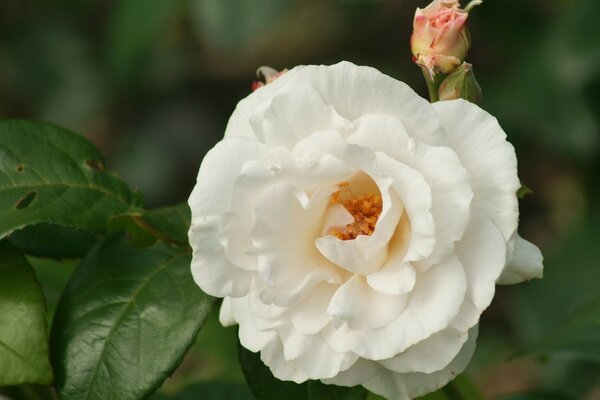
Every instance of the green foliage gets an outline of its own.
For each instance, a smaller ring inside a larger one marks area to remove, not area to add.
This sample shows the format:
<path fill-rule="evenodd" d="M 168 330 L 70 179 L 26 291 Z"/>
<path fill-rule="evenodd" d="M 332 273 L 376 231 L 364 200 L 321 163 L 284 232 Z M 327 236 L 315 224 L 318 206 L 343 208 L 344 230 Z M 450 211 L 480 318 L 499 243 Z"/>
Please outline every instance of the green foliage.
<path fill-rule="evenodd" d="M 599 81 L 597 72 L 600 67 L 600 51 L 596 44 L 600 39 L 600 30 L 584 29 L 600 18 L 600 9 L 596 0 L 582 0 L 575 2 L 564 2 L 562 7 L 557 6 L 556 18 L 546 21 L 544 28 L 532 23 L 524 24 L 529 28 L 537 26 L 537 30 L 529 34 L 515 31 L 513 38 L 525 47 L 522 53 L 503 60 L 500 65 L 504 66 L 505 79 L 501 79 L 502 84 L 482 83 L 493 114 L 498 115 L 497 110 L 505 114 L 503 120 L 519 126 L 515 131 L 555 149 L 561 153 L 575 155 L 582 159 L 594 156 L 600 148 L 600 142 L 597 134 L 599 127 L 597 105 L 587 97 L 586 89 Z M 494 5 L 487 5 L 477 12 L 494 12 Z M 498 80 L 498 75 L 490 74 L 490 80 Z M 503 4 L 499 3 L 495 7 L 508 9 Z M 513 68 L 507 68 L 505 63 L 510 63 Z M 504 33 L 505 39 L 512 36 Z"/>
<path fill-rule="evenodd" d="M 268 367 L 263 364 L 259 355 L 246 349 L 239 344 L 239 358 L 248 384 L 257 400 L 277 400 L 281 399 L 292 400 L 327 400 L 331 399 L 342 400 L 363 400 L 367 398 L 368 392 L 360 386 L 350 388 L 324 384 L 319 381 L 310 381 L 300 384 L 288 381 L 280 381 L 273 376 Z"/>
<path fill-rule="evenodd" d="M 465 374 L 461 374 L 441 389 L 419 398 L 419 400 L 460 400 L 464 399 L 473 400 L 484 400 L 483 396 Z"/>
<path fill-rule="evenodd" d="M 45 311 L 45 300 L 32 268 L 27 262 L 23 255 L 5 241 L 0 241 L 0 386 L 15 385 L 25 383 L 51 384 L 53 378 L 48 357 L 48 350 Z"/>
<path fill-rule="evenodd" d="M 192 18 L 199 33 L 217 47 L 232 50 L 244 49 L 247 44 L 251 43 L 276 23 L 281 16 L 289 9 L 292 2 L 288 0 L 255 0 L 251 2 L 244 0 L 230 0 L 226 2 L 219 0 L 188 0 L 190 5 Z"/>
<path fill-rule="evenodd" d="M 451 397 L 448 396 L 444 390 L 439 390 L 437 391 L 429 394 L 425 396 L 419 398 L 418 400 L 451 400 Z"/>
<path fill-rule="evenodd" d="M 187 231 L 189 230 L 191 218 L 191 212 L 186 202 L 179 205 L 158 209 L 120 215 L 113 218 L 109 221 L 109 231 L 114 231 L 123 230 L 127 231 L 128 239 L 132 244 L 139 246 L 146 246 L 151 245 L 158 239 L 168 243 L 184 246 L 188 245 Z"/>
<path fill-rule="evenodd" d="M 152 247 L 141 249 L 130 247 L 122 235 L 115 234 L 101 241 L 82 262 L 69 283 L 58 306 L 51 333 L 52 362 L 55 370 L 57 390 L 63 400 L 91 399 L 139 399 L 151 393 L 172 373 L 195 338 L 211 307 L 213 300 L 201 292 L 192 281 L 189 268 L 191 256 L 189 252 L 160 243 Z"/>
<path fill-rule="evenodd" d="M 114 3 L 114 9 L 108 29 L 107 47 L 109 64 L 117 77 L 122 80 L 129 78 L 133 75 L 145 55 L 152 47 L 153 41 L 159 40 L 168 20 L 174 13 L 178 5 L 178 1 L 160 0 L 121 0 Z"/>
<path fill-rule="evenodd" d="M 600 297 L 598 297 L 581 307 L 553 332 L 537 347 L 533 349 L 533 353 L 548 356 L 600 363 Z"/>
<path fill-rule="evenodd" d="M 5 2 L 0 18 L 0 113 L 3 118 L 27 115 L 89 133 L 106 151 L 111 164 L 126 178 L 143 189 L 151 206 L 181 202 L 190 192 L 201 156 L 221 137 L 226 120 L 238 99 L 248 94 L 255 68 L 262 64 L 285 67 L 306 63 L 330 63 L 345 59 L 379 68 L 427 94 L 418 69 L 409 61 L 408 42 L 414 9 L 378 0 L 293 1 L 281 0 L 145 0 L 40 2 L 21 0 Z M 568 399 L 550 392 L 556 389 L 572 394 L 574 398 L 589 398 L 600 371 L 596 342 L 599 250 L 599 114 L 596 110 L 600 100 L 600 30 L 592 28 L 600 16 L 597 0 L 535 2 L 504 2 L 487 2 L 471 16 L 473 42 L 471 56 L 484 91 L 484 107 L 497 117 L 519 154 L 519 173 L 535 186 L 535 196 L 527 196 L 521 205 L 521 234 L 541 246 L 545 257 L 545 278 L 512 288 L 499 288 L 491 310 L 483 316 L 482 326 L 502 343 L 490 347 L 490 335 L 480 337 L 476 354 L 491 353 L 469 372 L 499 393 L 505 373 L 514 379 L 521 369 L 501 373 L 497 383 L 493 375 L 516 346 L 537 357 L 521 361 L 533 372 L 526 388 L 534 393 L 508 396 L 501 400 Z M 103 170 L 104 158 L 83 138 L 51 125 L 37 122 L 0 121 L 0 236 L 9 241 L 0 248 L 0 261 L 20 252 L 26 255 L 46 293 L 48 312 L 41 306 L 26 315 L 52 321 L 53 310 L 75 265 L 108 232 L 126 230 L 128 249 L 142 253 L 160 248 L 186 253 L 189 216 L 170 209 L 142 210 L 141 198 L 116 177 Z M 234 327 L 224 330 L 214 318 L 189 356 L 163 390 L 177 398 L 235 398 L 241 373 L 233 355 Z M 37 287 L 25 262 L 5 279 L 6 270 L 0 273 L 0 310 L 6 309 L 5 298 L 21 277 Z M 23 385 L 0 390 L 16 400 L 51 399 L 53 390 L 41 386 Z M 19 360 L 4 357 L 0 348 L 0 380 L 19 369 Z M 91 284 L 63 295 L 63 304 L 83 299 Z M 109 259 L 122 267 L 114 277 L 130 274 L 136 263 L 125 266 L 116 251 Z M 448 400 L 448 387 L 424 398 L 434 400 Z M 51 185 L 40 192 L 23 185 L 47 180 Z M 90 178 L 90 187 L 75 189 L 67 185 Z M 219 373 L 218 384 L 203 383 L 179 390 L 189 383 L 215 379 Z M 0 313 L 0 333 L 5 332 L 6 313 Z M 134 375 L 125 364 L 115 375 Z M 81 374 L 86 370 L 72 364 L 69 373 Z M 19 169 L 30 162 L 37 170 Z M 23 328 L 28 319 L 13 320 Z M 41 351 L 46 344 L 26 346 Z M 216 351 L 227 343 L 229 351 Z M 370 393 L 368 400 L 383 399 Z M 128 338 L 115 336 L 115 343 Z"/>
<path fill-rule="evenodd" d="M 81 258 L 87 253 L 96 242 L 96 236 L 91 232 L 63 226 L 46 224 L 39 224 L 29 226 L 14 232 L 8 238 L 9 242 L 26 254 L 43 257 L 59 258 Z"/>
<path fill-rule="evenodd" d="M 196 400 L 200 399 L 205 400 L 255 400 L 250 390 L 246 385 L 240 384 L 235 384 L 228 382 L 214 382 L 212 383 L 208 383 L 192 385 L 186 388 L 174 396 L 168 396 L 158 395 L 152 396 L 150 400 Z"/>
<path fill-rule="evenodd" d="M 526 185 L 522 182 L 521 181 L 521 186 L 518 190 L 517 193 L 517 197 L 520 199 L 522 199 L 528 195 L 535 193 L 533 191 L 533 190 Z"/>
<path fill-rule="evenodd" d="M 581 227 L 564 240 L 560 248 L 554 249 L 554 253 L 545 262 L 544 279 L 514 288 L 516 296 L 513 318 L 520 328 L 520 332 L 523 336 L 523 341 L 533 348 L 558 328 L 560 324 L 586 303 L 592 302 L 598 294 L 598 284 L 597 279 L 589 279 L 597 275 L 597 267 L 600 263 L 600 249 L 598 245 L 600 238 L 598 227 L 600 223 L 600 214 L 591 215 Z"/>
<path fill-rule="evenodd" d="M 66 130 L 50 124 L 30 121 L 9 120 L 0 122 L 0 239 L 14 231 L 30 225 L 45 223 L 88 230 L 100 233 L 105 231 L 108 217 L 138 208 L 142 205 L 141 195 L 130 190 L 125 183 L 115 176 L 105 171 L 104 159 L 95 147 L 85 139 Z"/>

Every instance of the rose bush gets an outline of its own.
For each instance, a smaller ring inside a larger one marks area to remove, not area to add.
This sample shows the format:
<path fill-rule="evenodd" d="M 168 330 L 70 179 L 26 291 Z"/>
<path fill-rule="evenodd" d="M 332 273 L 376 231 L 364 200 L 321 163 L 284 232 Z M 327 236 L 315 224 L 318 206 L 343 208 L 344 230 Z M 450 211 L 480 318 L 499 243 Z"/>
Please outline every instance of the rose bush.
<path fill-rule="evenodd" d="M 474 351 L 478 320 L 493 298 L 496 283 L 515 283 L 542 275 L 542 258 L 538 249 L 518 236 L 517 163 L 515 152 L 495 118 L 469 102 L 457 100 L 429 104 L 404 84 L 373 69 L 344 62 L 334 66 L 299 66 L 241 100 L 229 121 L 224 138 L 204 158 L 189 204 L 193 213 L 189 236 L 193 251 L 192 273 L 196 282 L 205 292 L 223 299 L 219 318 L 224 325 L 238 324 L 241 345 L 257 353 L 278 379 L 300 382 L 311 379 L 344 386 L 360 385 L 391 399 L 415 398 L 442 386 L 464 370 Z"/>

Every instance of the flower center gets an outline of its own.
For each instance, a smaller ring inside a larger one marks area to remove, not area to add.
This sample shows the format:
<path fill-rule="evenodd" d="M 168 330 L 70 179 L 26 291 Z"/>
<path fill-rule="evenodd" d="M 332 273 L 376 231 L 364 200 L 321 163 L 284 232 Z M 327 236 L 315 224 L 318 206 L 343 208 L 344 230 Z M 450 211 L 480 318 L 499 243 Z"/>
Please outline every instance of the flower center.
<path fill-rule="evenodd" d="M 374 231 L 378 218 L 382 211 L 382 198 L 380 194 L 368 193 L 357 196 L 353 196 L 348 184 L 341 184 L 339 190 L 331 196 L 331 205 L 340 204 L 354 217 L 354 222 L 348 224 L 343 228 L 332 228 L 330 234 L 342 240 L 351 240 L 360 235 L 372 235 Z"/>

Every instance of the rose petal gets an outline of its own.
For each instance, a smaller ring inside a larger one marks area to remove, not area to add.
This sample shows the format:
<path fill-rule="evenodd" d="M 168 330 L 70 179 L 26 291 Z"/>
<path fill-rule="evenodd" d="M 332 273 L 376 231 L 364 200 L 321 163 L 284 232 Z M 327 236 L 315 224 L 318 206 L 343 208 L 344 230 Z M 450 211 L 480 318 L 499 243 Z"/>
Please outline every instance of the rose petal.
<path fill-rule="evenodd" d="M 535 278 L 543 278 L 543 257 L 540 250 L 536 246 L 517 235 L 513 256 L 510 262 L 502 273 L 498 281 L 499 284 L 514 284 Z"/>
<path fill-rule="evenodd" d="M 429 102 L 419 96 L 407 85 L 378 71 L 374 68 L 359 66 L 344 61 L 332 66 L 314 66 L 306 67 L 298 71 L 297 77 L 304 81 L 310 81 L 313 86 L 321 95 L 327 104 L 332 104 L 341 116 L 351 121 L 356 120 L 363 116 L 368 114 L 390 116 L 395 117 L 402 121 L 408 131 L 417 138 L 427 143 L 436 144 L 444 141 L 443 133 Z"/>
<path fill-rule="evenodd" d="M 268 297 L 279 306 L 288 306 L 297 300 L 303 291 L 309 287 L 322 281 L 337 282 L 341 280 L 340 271 L 321 256 L 313 244 L 314 238 L 320 234 L 322 221 L 331 195 L 337 188 L 324 188 L 314 193 L 310 199 L 303 192 L 299 192 L 290 184 L 279 184 L 266 189 L 259 205 L 256 210 L 256 223 L 252 233 L 254 248 L 253 252 L 257 256 L 259 276 L 271 287 L 269 291 L 264 291 L 263 301 L 268 302 Z"/>
<path fill-rule="evenodd" d="M 459 157 L 469 173 L 474 195 L 471 205 L 472 210 L 481 212 L 488 216 L 502 233 L 507 241 L 511 238 L 517 227 L 519 211 L 516 193 L 520 186 L 520 182 L 517 176 L 517 162 L 514 148 L 506 139 L 506 135 L 495 118 L 477 106 L 467 101 L 458 100 L 435 102 L 433 106 L 437 113 L 442 124 L 446 130 L 450 144 Z"/>
<path fill-rule="evenodd" d="M 233 326 L 237 322 L 234 318 L 233 313 L 231 302 L 231 297 L 224 297 L 220 308 L 219 315 L 219 322 L 225 327 Z"/>
<path fill-rule="evenodd" d="M 374 289 L 384 294 L 395 295 L 406 294 L 413 290 L 416 280 L 416 272 L 410 263 L 405 261 L 404 262 L 408 248 L 410 235 L 408 218 L 404 213 L 390 242 L 388 253 L 388 257 L 380 270 L 368 275 L 367 280 L 368 284 Z"/>
<path fill-rule="evenodd" d="M 373 378 L 380 372 L 382 367 L 376 362 L 360 358 L 351 367 L 339 373 L 334 377 L 327 379 L 322 379 L 322 383 L 350 387 L 359 385 Z"/>
<path fill-rule="evenodd" d="M 404 311 L 407 300 L 407 296 L 393 296 L 380 293 L 368 286 L 365 278 L 359 275 L 354 275 L 336 291 L 327 309 L 327 314 L 347 322 L 350 329 L 375 329 L 385 326 L 396 319 Z"/>
<path fill-rule="evenodd" d="M 247 162 L 261 158 L 264 153 L 264 146 L 255 140 L 236 137 L 222 140 L 212 149 L 207 153 L 202 162 L 197 179 L 197 183 L 192 192 L 188 201 L 192 214 L 192 222 L 205 216 L 221 214 L 230 210 L 232 189 L 234 182 Z"/>
<path fill-rule="evenodd" d="M 425 395 L 440 388 L 464 371 L 470 360 L 474 352 L 477 335 L 477 326 L 469 332 L 469 337 L 459 353 L 445 369 L 430 374 L 418 373 L 399 374 L 391 371 L 382 369 L 378 375 L 363 384 L 363 386 L 374 393 L 381 395 L 387 398 L 398 400 L 408 400 Z"/>
<path fill-rule="evenodd" d="M 270 343 L 277 340 L 276 333 L 272 331 L 260 331 L 254 324 L 249 305 L 249 300 L 247 297 L 231 298 L 231 304 L 234 318 L 239 324 L 238 334 L 240 342 L 246 349 L 255 352 L 261 351 L 263 349 Z"/>
<path fill-rule="evenodd" d="M 299 368 L 297 367 L 296 362 L 285 360 L 282 345 L 279 339 L 276 338 L 269 342 L 262 350 L 260 355 L 263 362 L 266 366 L 268 366 L 275 377 L 281 380 L 293 381 L 297 383 L 302 383 L 309 379 L 307 374 Z"/>
<path fill-rule="evenodd" d="M 407 138 L 402 122 L 391 119 L 369 117 L 362 120 L 363 122 L 354 134 L 349 138 L 350 142 L 359 144 L 384 153 L 396 160 L 418 171 L 422 174 L 431 191 L 431 212 L 435 221 L 436 233 L 436 245 L 431 255 L 419 263 L 420 268 L 426 268 L 440 261 L 454 250 L 454 242 L 461 239 L 469 221 L 470 213 L 470 203 L 473 197 L 473 192 L 470 186 L 469 175 L 466 169 L 462 165 L 456 153 L 448 147 L 432 146 Z"/>
<path fill-rule="evenodd" d="M 250 282 L 255 273 L 239 268 L 228 260 L 225 256 L 225 248 L 220 241 L 224 230 L 223 226 L 225 217 L 205 217 L 192 224 L 189 232 L 189 236 L 193 251 L 191 270 L 194 281 L 204 291 L 212 296 L 221 297 L 229 296 L 234 297 L 239 297 L 247 294 Z"/>
<path fill-rule="evenodd" d="M 410 373 L 414 372 L 431 373 L 438 371 L 444 368 L 454 359 L 461 349 L 468 338 L 468 333 L 457 331 L 453 329 L 445 329 L 432 335 L 428 338 L 410 347 L 403 352 L 389 359 L 378 361 L 381 365 L 390 370 L 399 373 Z"/>
<path fill-rule="evenodd" d="M 317 131 L 329 129 L 342 129 L 351 122 L 339 116 L 333 107 L 325 102 L 318 92 L 306 85 L 297 85 L 292 92 L 279 94 L 272 98 L 270 104 L 265 110 L 261 120 L 263 125 L 264 141 L 269 147 L 277 147 L 281 146 L 292 149 L 297 142 Z"/>
<path fill-rule="evenodd" d="M 319 332 L 331 321 L 332 317 L 326 313 L 326 308 L 335 292 L 338 286 L 326 283 L 320 283 L 310 295 L 308 295 L 296 305 L 288 311 L 288 315 L 291 322 L 295 329 L 304 334 L 315 334 Z"/>
<path fill-rule="evenodd" d="M 322 335 L 331 347 L 340 352 L 352 351 L 362 357 L 373 360 L 378 360 L 390 358 L 404 351 L 411 346 L 448 327 L 450 323 L 457 314 L 465 298 L 467 286 L 465 273 L 461 264 L 457 257 L 450 258 L 424 272 L 417 271 L 416 283 L 405 309 L 399 317 L 389 324 L 379 329 L 361 330 L 353 330 L 345 325 L 336 327 L 330 324 L 322 331 Z"/>
<path fill-rule="evenodd" d="M 400 199 L 409 218 L 410 222 L 410 233 L 411 237 L 409 246 L 405 259 L 407 261 L 416 261 L 421 260 L 429 256 L 434 248 L 436 239 L 435 232 L 435 223 L 432 215 L 430 211 L 432 202 L 431 189 L 421 174 L 417 171 L 391 158 L 386 153 L 378 152 L 377 159 L 380 171 L 388 176 L 393 180 L 392 187 Z"/>
<path fill-rule="evenodd" d="M 476 324 L 479 320 L 480 314 L 488 307 L 492 300 L 495 292 L 495 284 L 504 267 L 506 258 L 506 243 L 501 233 L 489 218 L 479 213 L 474 213 L 468 228 L 463 238 L 457 245 L 457 254 L 463 265 L 467 278 L 468 284 L 466 300 L 452 324 L 455 329 L 466 331 Z"/>

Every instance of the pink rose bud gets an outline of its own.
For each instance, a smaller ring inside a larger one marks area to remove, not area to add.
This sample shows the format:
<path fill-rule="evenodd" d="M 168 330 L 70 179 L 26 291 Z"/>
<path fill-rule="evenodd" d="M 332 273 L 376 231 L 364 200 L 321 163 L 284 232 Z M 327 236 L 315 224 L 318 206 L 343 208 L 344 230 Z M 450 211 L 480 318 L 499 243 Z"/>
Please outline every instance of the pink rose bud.
<path fill-rule="evenodd" d="M 444 79 L 439 88 L 438 93 L 439 100 L 450 100 L 462 98 L 475 104 L 480 104 L 481 100 L 481 89 L 475 77 L 473 70 L 472 65 L 467 63 L 463 63 Z"/>
<path fill-rule="evenodd" d="M 261 87 L 266 85 L 272 82 L 288 71 L 287 69 L 281 70 L 283 71 L 278 71 L 270 67 L 266 66 L 261 66 L 256 70 L 257 77 L 262 80 L 254 81 L 252 84 L 252 91 L 254 91 Z"/>
<path fill-rule="evenodd" d="M 459 0 L 435 0 L 423 9 L 417 8 L 415 15 L 411 40 L 411 49 L 415 62 L 427 71 L 431 81 L 437 72 L 450 73 L 464 61 L 470 46 L 470 39 L 467 24 L 469 10 L 474 6 L 481 3 L 481 0 L 473 0 L 464 10 L 460 8 Z"/>

